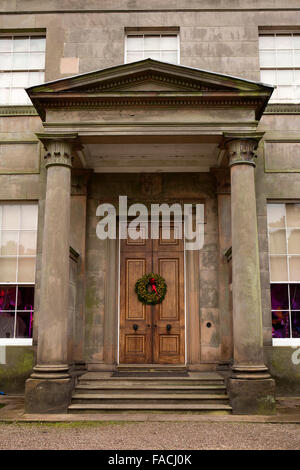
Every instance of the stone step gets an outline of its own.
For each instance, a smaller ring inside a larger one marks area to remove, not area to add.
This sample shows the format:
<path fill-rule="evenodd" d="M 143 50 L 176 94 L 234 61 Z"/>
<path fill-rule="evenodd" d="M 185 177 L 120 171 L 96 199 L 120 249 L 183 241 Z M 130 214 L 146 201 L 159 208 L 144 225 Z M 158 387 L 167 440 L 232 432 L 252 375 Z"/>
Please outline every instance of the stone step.
<path fill-rule="evenodd" d="M 209 414 L 231 414 L 231 406 L 224 404 L 189 404 L 188 402 L 184 404 L 130 404 L 71 404 L 68 409 L 69 413 L 87 414 L 102 413 L 157 413 L 155 412 L 164 413 L 186 413 Z"/>
<path fill-rule="evenodd" d="M 149 384 L 158 385 L 162 384 L 171 385 L 220 385 L 224 384 L 224 380 L 222 378 L 213 380 L 201 378 L 183 377 L 129 377 L 108 377 L 100 379 L 96 377 L 92 378 L 85 378 L 84 376 L 80 376 L 78 382 L 80 384 L 90 384 L 92 383 L 100 385 L 104 383 L 109 384 L 118 384 L 126 386 L 124 387 L 129 387 L 134 384 Z"/>
<path fill-rule="evenodd" d="M 176 394 L 172 393 L 166 394 L 148 394 L 140 395 L 136 393 L 134 394 L 125 391 L 123 395 L 113 395 L 96 393 L 92 394 L 74 393 L 72 399 L 73 404 L 83 403 L 102 404 L 117 404 L 126 403 L 134 404 L 139 408 L 145 404 L 187 404 L 187 400 L 189 404 L 202 404 L 207 403 L 211 404 L 215 403 L 222 404 L 228 404 L 228 395 L 222 395 L 205 394 L 192 395 Z"/>
<path fill-rule="evenodd" d="M 221 385 L 171 385 L 161 384 L 157 385 L 149 384 L 133 384 L 124 390 L 124 384 L 108 384 L 104 383 L 100 385 L 92 383 L 86 384 L 78 384 L 75 388 L 75 392 L 88 393 L 108 393 L 118 395 L 123 394 L 126 389 L 142 394 L 147 394 L 151 392 L 158 392 L 162 394 L 169 393 L 175 393 L 180 394 L 184 393 L 193 394 L 198 393 L 203 394 L 208 393 L 213 394 L 217 394 L 226 392 L 225 384 Z"/>

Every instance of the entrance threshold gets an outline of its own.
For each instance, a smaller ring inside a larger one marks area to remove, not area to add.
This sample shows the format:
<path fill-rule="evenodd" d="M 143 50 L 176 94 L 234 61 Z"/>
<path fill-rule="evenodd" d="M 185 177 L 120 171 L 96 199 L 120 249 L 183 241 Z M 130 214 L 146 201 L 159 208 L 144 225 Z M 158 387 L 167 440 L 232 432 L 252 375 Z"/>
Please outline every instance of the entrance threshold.
<path fill-rule="evenodd" d="M 118 364 L 113 376 L 188 376 L 186 365 L 160 364 Z"/>

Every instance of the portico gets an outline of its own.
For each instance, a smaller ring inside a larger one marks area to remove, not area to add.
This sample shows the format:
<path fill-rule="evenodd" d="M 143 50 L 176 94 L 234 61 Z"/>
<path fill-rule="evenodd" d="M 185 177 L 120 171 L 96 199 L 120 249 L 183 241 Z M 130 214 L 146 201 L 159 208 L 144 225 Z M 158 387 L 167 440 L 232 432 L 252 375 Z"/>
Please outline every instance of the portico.
<path fill-rule="evenodd" d="M 129 289 L 135 314 L 143 315 L 143 309 L 133 295 L 130 283 L 143 274 L 144 268 L 133 268 L 131 281 L 124 286 L 119 275 L 125 270 L 119 240 L 99 240 L 96 236 L 96 207 L 103 202 L 115 203 L 121 194 L 128 195 L 128 201 L 149 204 L 155 203 L 204 204 L 204 244 L 200 250 L 187 252 L 183 246 L 180 261 L 169 281 L 169 292 L 179 301 L 172 304 L 171 297 L 164 302 L 167 318 L 172 318 L 172 312 L 180 309 L 184 334 L 166 346 L 170 351 L 178 339 L 181 344 L 179 364 L 191 371 L 209 371 L 224 369 L 234 413 L 271 412 L 274 405 L 274 383 L 269 374 L 263 357 L 260 280 L 256 212 L 255 179 L 255 153 L 263 135 L 257 132 L 258 122 L 272 92 L 272 87 L 232 77 L 147 59 L 137 62 L 51 82 L 28 89 L 28 93 L 44 122 L 44 134 L 37 134 L 45 149 L 45 169 L 47 176 L 41 268 L 41 299 L 38 313 L 37 350 L 37 363 L 26 385 L 26 404 L 28 412 L 65 412 L 69 403 L 78 363 L 90 370 L 114 371 L 120 362 L 120 331 L 122 310 L 128 299 L 123 293 Z M 149 259 L 149 269 L 159 269 L 159 250 L 130 246 L 131 259 Z M 79 262 L 75 278 L 76 296 L 70 295 L 70 246 L 76 251 Z M 232 245 L 232 306 L 231 310 L 230 269 L 224 254 Z M 176 262 L 171 250 L 164 248 L 175 267 Z"/>

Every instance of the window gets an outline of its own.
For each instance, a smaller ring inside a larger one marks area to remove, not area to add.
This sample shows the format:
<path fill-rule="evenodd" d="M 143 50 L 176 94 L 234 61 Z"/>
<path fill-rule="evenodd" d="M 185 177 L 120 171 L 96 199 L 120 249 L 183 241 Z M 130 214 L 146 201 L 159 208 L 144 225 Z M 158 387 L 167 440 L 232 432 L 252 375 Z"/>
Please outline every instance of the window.
<path fill-rule="evenodd" d="M 11 203 L 0 204 L 0 344 L 31 344 L 34 310 L 34 293 L 36 250 L 38 205 L 34 203 L 23 203 L 21 204 Z"/>
<path fill-rule="evenodd" d="M 282 342 L 294 344 L 290 340 L 300 338 L 300 204 L 291 204 L 268 204 L 267 211 L 269 243 L 270 272 L 271 288 L 272 330 L 273 344 L 283 344 Z"/>
<path fill-rule="evenodd" d="M 125 57 L 125 63 L 138 61 L 147 58 L 151 58 L 157 60 L 178 64 L 179 62 L 179 34 L 152 34 L 127 34 L 126 38 Z"/>
<path fill-rule="evenodd" d="M 290 33 L 291 34 L 277 33 L 265 34 L 260 35 L 259 40 L 260 65 L 261 73 L 261 81 L 265 83 L 277 86 L 272 95 L 270 102 L 300 102 L 300 34 Z"/>
<path fill-rule="evenodd" d="M 0 105 L 30 105 L 31 101 L 24 89 L 44 82 L 45 56 L 45 37 L 37 36 L 0 36 Z"/>

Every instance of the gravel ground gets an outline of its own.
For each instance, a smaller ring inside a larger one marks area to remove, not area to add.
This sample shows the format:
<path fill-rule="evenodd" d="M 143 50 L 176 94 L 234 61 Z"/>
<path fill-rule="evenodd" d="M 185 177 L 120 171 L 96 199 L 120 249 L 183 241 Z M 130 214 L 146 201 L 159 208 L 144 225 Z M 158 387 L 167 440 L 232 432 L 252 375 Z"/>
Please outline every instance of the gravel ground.
<path fill-rule="evenodd" d="M 35 424 L 24 423 L 0 424 L 0 450 L 36 450 L 40 449 L 47 450 L 134 450 L 142 450 L 146 449 L 159 450 L 182 450 L 241 449 L 300 450 L 300 425 L 294 424 L 213 423 L 175 423 L 156 422 L 146 423 L 90 423 L 71 423 Z"/>

